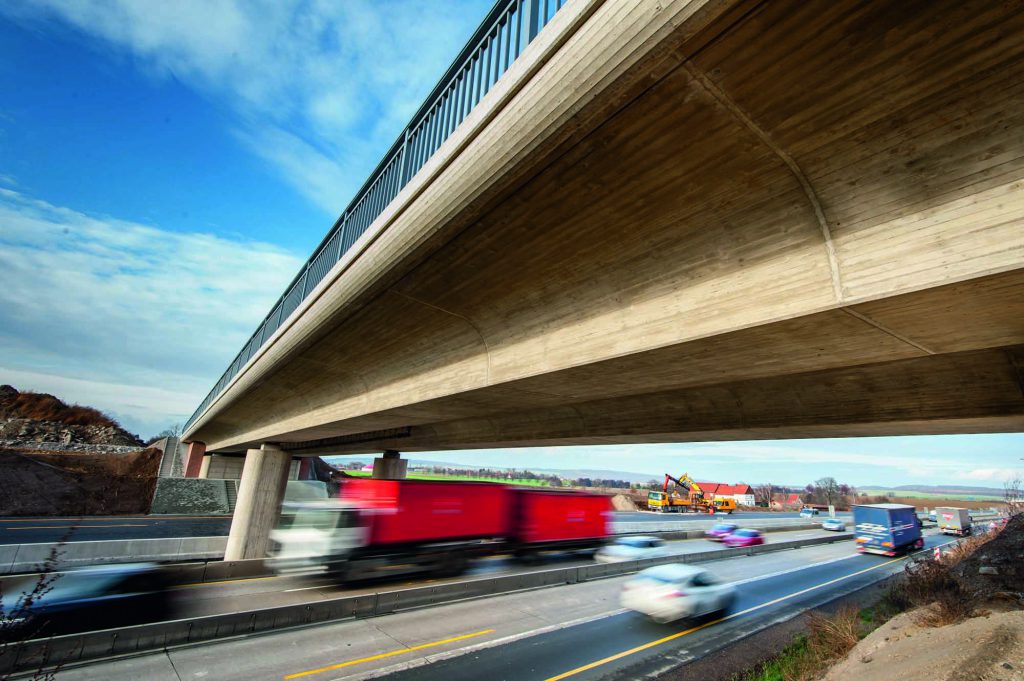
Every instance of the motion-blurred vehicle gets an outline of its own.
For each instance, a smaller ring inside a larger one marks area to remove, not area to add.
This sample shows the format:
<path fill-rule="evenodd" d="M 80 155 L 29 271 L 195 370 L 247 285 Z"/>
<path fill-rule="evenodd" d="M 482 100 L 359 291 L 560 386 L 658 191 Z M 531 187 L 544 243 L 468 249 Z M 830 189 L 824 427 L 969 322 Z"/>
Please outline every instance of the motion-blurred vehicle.
<path fill-rule="evenodd" d="M 706 570 L 686 564 L 668 564 L 645 569 L 624 583 L 619 602 L 624 608 L 647 615 L 657 622 L 664 623 L 676 620 L 726 612 L 735 600 L 735 588 L 729 584 L 722 583 Z"/>
<path fill-rule="evenodd" d="M 729 523 L 718 523 L 704 532 L 705 539 L 706 538 L 713 541 L 722 541 L 725 537 L 734 531 L 739 527 L 735 524 Z"/>
<path fill-rule="evenodd" d="M 801 518 L 808 518 L 815 517 L 819 515 L 819 509 L 809 507 L 805 507 L 800 510 L 799 514 Z"/>
<path fill-rule="evenodd" d="M 935 509 L 937 516 L 937 521 L 939 529 L 942 534 L 961 536 L 969 536 L 972 532 L 972 521 L 968 510 L 964 508 L 952 507 L 939 507 Z"/>
<path fill-rule="evenodd" d="M 928 519 L 932 522 L 937 522 L 937 514 L 936 510 L 931 510 L 928 514 Z"/>
<path fill-rule="evenodd" d="M 136 563 L 86 567 L 52 575 L 49 587 L 36 596 L 26 599 L 39 582 L 39 575 L 6 581 L 1 599 L 4 618 L 12 624 L 0 632 L 12 640 L 20 640 L 118 627 L 168 619 L 173 615 L 167 580 L 159 565 L 152 563 Z"/>
<path fill-rule="evenodd" d="M 845 531 L 846 527 L 845 522 L 838 518 L 828 518 L 822 521 L 821 526 L 823 530 L 834 531 Z"/>
<path fill-rule="evenodd" d="M 581 492 L 515 487 L 493 483 L 420 480 L 390 480 L 355 478 L 343 482 L 338 499 L 284 505 L 279 528 L 271 532 L 271 566 L 279 573 L 329 572 L 342 581 L 356 579 L 386 570 L 388 574 L 429 571 L 446 577 L 463 573 L 472 558 L 499 553 L 510 553 L 523 560 L 535 560 L 542 552 L 597 549 L 608 541 L 611 508 L 608 496 Z"/>
<path fill-rule="evenodd" d="M 741 529 L 736 530 L 731 533 L 724 536 L 722 540 L 724 544 L 730 548 L 736 548 L 760 545 L 765 543 L 764 536 L 759 530 L 751 529 Z"/>
<path fill-rule="evenodd" d="M 617 537 L 613 542 L 599 549 L 595 554 L 595 560 L 606 563 L 638 560 L 661 557 L 669 555 L 669 550 L 664 541 L 658 537 L 646 536 Z"/>
<path fill-rule="evenodd" d="M 894 556 L 909 550 L 923 548 L 924 542 L 921 532 L 921 524 L 916 514 L 916 509 L 912 506 L 890 503 L 868 505 L 855 505 L 853 509 L 853 521 L 857 548 L 859 552 Z"/>

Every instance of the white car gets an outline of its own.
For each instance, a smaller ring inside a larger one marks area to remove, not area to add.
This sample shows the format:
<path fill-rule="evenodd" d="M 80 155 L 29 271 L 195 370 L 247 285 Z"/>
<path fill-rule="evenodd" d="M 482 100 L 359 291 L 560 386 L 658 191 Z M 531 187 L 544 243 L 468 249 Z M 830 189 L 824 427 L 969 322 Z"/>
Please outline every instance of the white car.
<path fill-rule="evenodd" d="M 599 549 L 595 554 L 595 560 L 606 563 L 639 560 L 669 555 L 669 550 L 664 541 L 658 537 L 648 536 L 630 536 L 616 538 L 613 542 Z"/>
<path fill-rule="evenodd" d="M 624 584 L 620 599 L 622 607 L 647 615 L 657 622 L 664 623 L 684 618 L 693 618 L 705 615 L 725 613 L 735 600 L 735 590 L 732 585 L 720 582 L 708 571 L 691 565 L 681 564 L 667 564 L 643 570 Z"/>

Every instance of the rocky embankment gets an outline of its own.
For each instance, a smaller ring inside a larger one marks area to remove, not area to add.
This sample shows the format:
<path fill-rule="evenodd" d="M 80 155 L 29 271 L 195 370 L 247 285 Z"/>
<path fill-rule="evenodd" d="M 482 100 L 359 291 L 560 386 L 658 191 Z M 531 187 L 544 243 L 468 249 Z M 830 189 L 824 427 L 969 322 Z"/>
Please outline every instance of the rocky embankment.
<path fill-rule="evenodd" d="M 9 385 L 2 385 L 0 389 L 0 439 L 6 447 L 14 449 L 65 449 L 94 452 L 96 447 L 111 447 L 140 449 L 145 445 L 138 437 L 128 432 L 113 420 L 97 410 L 76 405 L 68 405 L 54 396 L 42 393 L 21 392 Z M 85 445 L 90 447 L 75 447 L 75 445 Z"/>

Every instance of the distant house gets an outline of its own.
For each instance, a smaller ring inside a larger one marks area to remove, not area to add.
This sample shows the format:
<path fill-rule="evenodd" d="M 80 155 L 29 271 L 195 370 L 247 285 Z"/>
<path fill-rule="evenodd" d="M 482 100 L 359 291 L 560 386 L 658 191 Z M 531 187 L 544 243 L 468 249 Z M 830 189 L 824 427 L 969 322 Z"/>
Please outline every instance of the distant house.
<path fill-rule="evenodd" d="M 796 493 L 790 493 L 792 494 L 775 495 L 771 503 L 772 509 L 800 508 L 804 505 L 800 495 Z"/>
<path fill-rule="evenodd" d="M 698 486 L 704 491 L 705 495 L 712 498 L 732 498 L 738 505 L 755 506 L 755 497 L 751 487 L 745 484 L 731 485 L 715 482 L 707 482 L 697 481 Z"/>

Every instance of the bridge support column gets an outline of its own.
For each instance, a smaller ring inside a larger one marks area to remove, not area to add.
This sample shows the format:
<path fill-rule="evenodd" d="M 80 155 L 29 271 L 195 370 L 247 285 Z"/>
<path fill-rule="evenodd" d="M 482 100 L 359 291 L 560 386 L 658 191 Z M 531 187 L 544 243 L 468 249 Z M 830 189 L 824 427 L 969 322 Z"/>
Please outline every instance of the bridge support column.
<path fill-rule="evenodd" d="M 407 476 L 407 469 L 408 461 L 400 458 L 400 452 L 393 450 L 386 450 L 381 458 L 374 459 L 372 478 L 377 479 L 405 479 Z"/>
<path fill-rule="evenodd" d="M 239 560 L 265 557 L 269 546 L 269 533 L 277 524 L 288 478 L 292 456 L 275 445 L 263 444 L 260 449 L 247 450 L 225 553 L 225 560 Z"/>
<path fill-rule="evenodd" d="M 208 477 L 208 473 L 211 461 L 212 461 L 212 454 L 207 454 L 203 456 L 203 457 L 198 477 L 204 479 Z"/>
<path fill-rule="evenodd" d="M 313 460 L 309 457 L 304 457 L 300 459 L 297 480 L 307 480 L 311 479 L 311 473 Z"/>
<path fill-rule="evenodd" d="M 201 471 L 206 449 L 206 443 L 196 441 L 188 443 L 188 447 L 184 469 L 184 477 L 189 478 L 195 478 L 200 477 L 200 471 Z"/>

